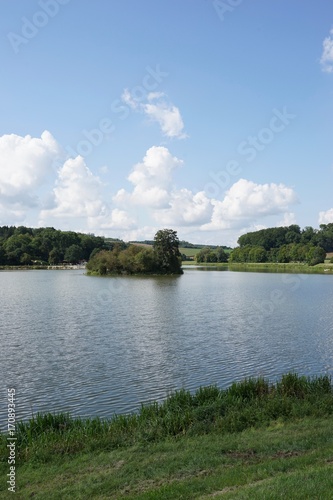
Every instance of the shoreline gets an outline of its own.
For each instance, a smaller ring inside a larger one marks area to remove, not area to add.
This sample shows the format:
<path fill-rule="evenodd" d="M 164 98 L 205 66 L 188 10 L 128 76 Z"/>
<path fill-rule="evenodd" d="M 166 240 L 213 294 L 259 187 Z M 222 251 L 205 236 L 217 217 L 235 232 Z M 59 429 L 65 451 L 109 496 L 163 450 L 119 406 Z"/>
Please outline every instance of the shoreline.
<path fill-rule="evenodd" d="M 213 269 L 215 268 L 233 272 L 256 272 L 279 273 L 314 274 L 333 275 L 333 263 L 323 263 L 312 266 L 306 264 L 284 263 L 201 263 L 197 263 L 194 261 L 183 261 L 182 268 L 184 269 L 188 268 Z M 15 271 L 38 270 L 85 270 L 87 266 L 82 264 L 74 265 L 69 264 L 67 265 L 43 265 L 21 266 L 0 266 L 0 271 Z M 161 274 L 155 273 L 140 273 L 135 276 L 161 276 Z M 106 274 L 106 277 L 119 276 L 129 276 L 129 274 L 123 273 Z M 87 273 L 88 276 L 99 276 L 98 274 L 92 273 Z"/>
<path fill-rule="evenodd" d="M 43 265 L 21 266 L 0 266 L 0 271 L 25 270 L 61 270 L 86 269 L 86 267 L 87 266 L 78 264 L 79 265 L 74 265 L 68 264 L 70 265 Z"/>
<path fill-rule="evenodd" d="M 184 261 L 183 265 L 189 268 L 191 267 L 206 268 L 217 268 L 235 272 L 243 271 L 250 272 L 270 272 L 275 273 L 320 274 L 333 274 L 333 263 L 322 263 L 314 266 L 310 266 L 307 264 L 283 263 L 210 263 L 197 263 L 194 261 Z"/>
<path fill-rule="evenodd" d="M 25 423 L 18 423 L 8 452 L 8 436 L 4 433 L 0 433 L 0 469 L 5 478 L 8 473 L 8 453 L 15 453 L 15 468 L 17 487 L 22 497 L 53 498 L 55 483 L 59 498 L 81 498 L 82 491 L 91 498 L 135 499 L 162 498 L 207 499 L 213 496 L 217 498 L 238 498 L 239 493 L 261 494 L 260 498 L 268 497 L 272 490 L 286 494 L 286 480 L 290 497 L 294 495 L 304 498 L 329 498 L 331 491 L 333 420 L 333 390 L 331 378 L 327 375 L 312 377 L 299 376 L 295 373 L 288 373 L 272 385 L 267 378 L 252 378 L 231 384 L 227 389 L 220 389 L 216 386 L 201 387 L 194 392 L 178 390 L 161 403 L 152 402 L 142 406 L 140 412 L 127 415 L 119 414 L 108 420 L 96 418 L 84 419 L 72 418 L 67 414 L 39 414 Z M 4 496 L 7 486 L 2 482 L 0 489 Z"/>

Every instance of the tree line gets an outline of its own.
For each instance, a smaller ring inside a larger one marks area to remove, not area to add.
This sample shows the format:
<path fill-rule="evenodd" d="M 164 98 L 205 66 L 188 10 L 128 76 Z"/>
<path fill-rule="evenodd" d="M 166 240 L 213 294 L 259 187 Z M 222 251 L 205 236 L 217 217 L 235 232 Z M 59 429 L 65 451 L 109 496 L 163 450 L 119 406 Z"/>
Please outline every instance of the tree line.
<path fill-rule="evenodd" d="M 32 228 L 21 226 L 17 227 L 11 226 L 2 226 L 0 229 L 0 265 L 11 265 L 9 266 L 40 264 L 41 265 L 55 265 L 65 262 L 75 264 L 79 262 L 88 260 L 94 252 L 104 249 L 109 249 L 113 247 L 113 243 L 106 241 L 104 237 L 101 237 L 90 234 L 83 234 L 70 231 L 65 231 L 57 230 L 52 227 L 40 228 Z"/>
<path fill-rule="evenodd" d="M 195 259 L 197 263 L 221 263 L 228 262 L 228 253 L 224 249 L 228 247 L 204 247 L 195 255 Z"/>
<path fill-rule="evenodd" d="M 239 237 L 238 241 L 239 247 L 234 249 L 230 256 L 230 262 L 279 262 L 283 263 L 294 262 L 306 263 L 310 265 L 314 265 L 324 262 L 327 252 L 333 252 L 333 223 L 319 225 L 321 229 L 314 229 L 310 226 L 305 227 L 302 231 L 298 225 L 291 225 L 287 227 L 280 227 L 264 229 L 257 231 L 247 233 Z"/>

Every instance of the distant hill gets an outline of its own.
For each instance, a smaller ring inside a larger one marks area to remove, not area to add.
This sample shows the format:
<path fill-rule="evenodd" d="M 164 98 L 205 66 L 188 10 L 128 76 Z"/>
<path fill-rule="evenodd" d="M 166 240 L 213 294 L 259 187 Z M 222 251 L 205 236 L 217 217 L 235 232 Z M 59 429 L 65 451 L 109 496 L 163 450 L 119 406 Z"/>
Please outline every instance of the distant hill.
<path fill-rule="evenodd" d="M 179 245 L 180 249 L 191 249 L 199 251 L 200 250 L 204 248 L 208 248 L 213 249 L 222 248 L 227 251 L 231 251 L 232 249 L 233 248 L 227 246 L 221 245 L 215 245 L 199 244 L 191 243 L 187 241 L 183 240 L 179 240 Z M 155 241 L 151 240 L 136 241 L 130 241 L 129 244 L 146 245 L 153 245 Z"/>
<path fill-rule="evenodd" d="M 228 255 L 232 251 L 231 247 L 226 246 L 195 244 L 184 240 L 180 240 L 179 245 L 179 250 L 182 255 L 182 260 L 195 260 L 195 257 L 201 250 L 206 249 L 215 250 L 221 247 Z M 142 246 L 151 246 L 154 244 L 154 240 L 145 240 L 143 241 L 131 241 L 128 243 Z"/>

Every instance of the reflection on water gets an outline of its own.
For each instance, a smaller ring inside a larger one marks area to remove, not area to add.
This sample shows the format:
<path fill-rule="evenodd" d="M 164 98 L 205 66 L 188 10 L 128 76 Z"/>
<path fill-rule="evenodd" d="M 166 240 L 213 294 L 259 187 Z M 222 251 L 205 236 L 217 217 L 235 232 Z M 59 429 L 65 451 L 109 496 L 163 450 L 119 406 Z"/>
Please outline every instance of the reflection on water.
<path fill-rule="evenodd" d="M 120 277 L 106 278 L 88 277 L 81 271 L 56 271 L 0 272 L 1 365 L 2 394 L 6 395 L 7 387 L 15 387 L 17 392 L 18 418 L 26 418 L 39 411 L 68 411 L 74 415 L 88 416 L 92 415 L 109 416 L 116 412 L 133 412 L 144 402 L 163 399 L 172 390 L 183 387 L 193 390 L 201 385 L 214 384 L 224 387 L 245 377 L 263 375 L 273 379 L 290 370 L 309 375 L 327 373 L 332 374 L 333 346 L 333 281 L 325 276 L 220 272 L 209 268 L 210 272 L 200 272 L 192 267 L 186 268 L 183 277 Z M 1 406 L 1 426 L 5 420 L 5 401 Z"/>

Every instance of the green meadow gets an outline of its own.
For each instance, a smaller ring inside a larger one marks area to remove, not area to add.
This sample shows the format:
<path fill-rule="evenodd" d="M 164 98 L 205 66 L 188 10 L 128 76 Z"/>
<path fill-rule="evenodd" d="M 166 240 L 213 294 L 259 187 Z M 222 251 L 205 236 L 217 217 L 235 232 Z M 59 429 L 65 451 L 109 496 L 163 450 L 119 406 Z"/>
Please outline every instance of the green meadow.
<path fill-rule="evenodd" d="M 83 499 L 87 498 L 116 499 L 261 499 L 289 498 L 294 499 L 332 499 L 333 483 L 333 392 L 330 378 L 326 376 L 308 378 L 289 373 L 273 384 L 262 378 L 240 381 L 223 390 L 214 386 L 199 388 L 194 394 L 184 390 L 177 391 L 162 402 L 143 406 L 139 412 L 131 415 L 117 415 L 109 420 L 93 419 L 75 419 L 66 414 L 50 415 L 37 415 L 28 422 L 17 424 L 16 469 L 17 498 L 56 499 Z M 2 433 L 0 441 L 2 480 L 0 490 L 0 498 L 10 498 L 5 477 L 8 472 L 6 435 Z"/>

